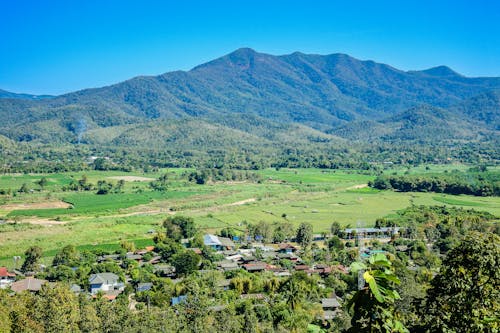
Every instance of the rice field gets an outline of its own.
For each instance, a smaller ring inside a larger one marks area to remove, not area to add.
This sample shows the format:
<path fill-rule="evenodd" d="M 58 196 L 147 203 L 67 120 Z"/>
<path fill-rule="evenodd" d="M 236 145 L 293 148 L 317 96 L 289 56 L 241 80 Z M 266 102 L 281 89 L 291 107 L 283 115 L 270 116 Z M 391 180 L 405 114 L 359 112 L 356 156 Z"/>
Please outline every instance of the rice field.
<path fill-rule="evenodd" d="M 133 240 L 137 242 L 151 242 L 152 232 L 159 229 L 161 223 L 168 215 L 179 214 L 193 217 L 198 227 L 205 231 L 214 231 L 227 226 L 240 227 L 245 221 L 251 223 L 285 221 L 298 225 L 302 222 L 312 223 L 315 232 L 327 231 L 334 220 L 346 226 L 372 226 L 377 218 L 389 216 L 410 205 L 449 205 L 488 211 L 500 217 L 500 199 L 496 197 L 455 196 L 432 193 L 404 193 L 374 190 L 365 185 L 376 176 L 351 171 L 304 169 L 270 169 L 254 171 L 261 176 L 261 182 L 218 182 L 199 185 L 188 182 L 182 175 L 187 169 L 169 169 L 157 173 L 91 172 L 86 174 L 90 182 L 119 177 L 128 177 L 122 193 L 98 195 L 93 192 L 63 192 L 61 187 L 81 177 L 84 173 L 68 173 L 52 175 L 0 175 L 0 189 L 16 189 L 28 182 L 35 190 L 31 193 L 0 197 L 0 220 L 6 219 L 17 224 L 0 224 L 0 265 L 12 266 L 12 256 L 22 254 L 31 244 L 42 247 L 46 261 L 65 245 L 72 244 L 84 250 L 95 247 L 116 248 L 122 240 Z M 170 183 L 167 192 L 152 191 L 142 178 L 155 178 L 168 171 Z M 70 208 L 29 209 L 30 205 L 57 201 L 71 204 Z M 33 184 L 42 177 L 47 177 L 48 183 L 42 191 Z M 22 210 L 16 204 L 22 204 Z"/>

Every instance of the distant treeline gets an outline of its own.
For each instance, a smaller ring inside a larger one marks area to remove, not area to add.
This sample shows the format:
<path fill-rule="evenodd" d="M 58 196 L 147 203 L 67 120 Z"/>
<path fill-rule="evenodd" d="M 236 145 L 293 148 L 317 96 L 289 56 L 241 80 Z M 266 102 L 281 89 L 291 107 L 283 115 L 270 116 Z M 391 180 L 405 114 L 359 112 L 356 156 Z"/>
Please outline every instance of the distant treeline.
<path fill-rule="evenodd" d="M 392 189 L 404 192 L 432 192 L 458 195 L 463 194 L 478 196 L 500 196 L 500 172 L 468 172 L 464 173 L 458 172 L 450 173 L 426 175 L 384 175 L 377 177 L 374 181 L 369 183 L 371 187 L 382 190 L 387 189 Z"/>
<path fill-rule="evenodd" d="M 149 172 L 164 168 L 182 167 L 186 168 L 209 169 L 256 170 L 267 168 L 308 168 L 365 170 L 371 172 L 377 172 L 395 166 L 416 166 L 424 164 L 446 164 L 458 162 L 468 164 L 487 163 L 494 166 L 499 163 L 499 145 L 489 144 L 465 143 L 461 146 L 441 144 L 419 144 L 400 142 L 396 144 L 380 142 L 369 145 L 354 141 L 344 142 L 337 144 L 319 142 L 315 145 L 300 143 L 285 143 L 277 141 L 275 145 L 262 145 L 240 144 L 214 145 L 207 143 L 201 146 L 178 146 L 159 148 L 153 144 L 146 146 L 114 146 L 82 144 L 78 145 L 43 145 L 18 143 L 3 147 L 0 141 L 0 173 L 48 173 L 75 172 L 92 170 L 139 171 Z"/>

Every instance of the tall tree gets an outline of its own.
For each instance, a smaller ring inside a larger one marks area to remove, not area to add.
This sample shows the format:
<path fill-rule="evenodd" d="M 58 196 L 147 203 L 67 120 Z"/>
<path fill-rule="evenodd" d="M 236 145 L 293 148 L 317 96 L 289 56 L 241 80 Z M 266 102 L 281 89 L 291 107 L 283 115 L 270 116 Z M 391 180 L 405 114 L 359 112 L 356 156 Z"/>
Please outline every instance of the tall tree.
<path fill-rule="evenodd" d="M 78 302 L 74 293 L 70 291 L 67 285 L 57 284 L 54 286 L 44 285 L 38 295 L 35 307 L 34 315 L 43 326 L 46 332 L 73 332 L 78 331 L 78 322 L 80 316 Z"/>
<path fill-rule="evenodd" d="M 296 239 L 299 244 L 303 247 L 307 247 L 308 246 L 312 243 L 313 237 L 313 228 L 311 224 L 309 223 L 301 223 L 297 231 Z"/>
<path fill-rule="evenodd" d="M 187 275 L 197 270 L 200 262 L 200 256 L 192 251 L 188 250 L 174 255 L 171 260 L 173 265 L 176 269 L 176 274 L 181 275 Z"/>
<path fill-rule="evenodd" d="M 193 218 L 177 215 L 178 216 L 169 217 L 164 221 L 162 226 L 166 228 L 166 236 L 173 239 L 178 240 L 182 238 L 190 238 L 194 236 L 196 232 L 196 227 Z"/>
<path fill-rule="evenodd" d="M 42 250 L 40 247 L 36 246 L 32 246 L 26 250 L 25 255 L 26 257 L 24 262 L 21 268 L 21 271 L 26 272 L 33 272 L 37 271 L 39 267 L 38 264 L 42 254 Z"/>
<path fill-rule="evenodd" d="M 472 232 L 462 240 L 460 244 L 450 251 L 444 261 L 440 273 L 432 280 L 426 301 L 426 306 L 422 311 L 426 314 L 427 329 L 433 332 L 497 332 L 500 328 L 500 237 L 492 233 L 486 233 Z"/>
<path fill-rule="evenodd" d="M 52 266 L 64 265 L 69 266 L 77 265 L 79 260 L 79 253 L 74 245 L 66 245 L 61 251 L 57 253 L 53 260 Z"/>

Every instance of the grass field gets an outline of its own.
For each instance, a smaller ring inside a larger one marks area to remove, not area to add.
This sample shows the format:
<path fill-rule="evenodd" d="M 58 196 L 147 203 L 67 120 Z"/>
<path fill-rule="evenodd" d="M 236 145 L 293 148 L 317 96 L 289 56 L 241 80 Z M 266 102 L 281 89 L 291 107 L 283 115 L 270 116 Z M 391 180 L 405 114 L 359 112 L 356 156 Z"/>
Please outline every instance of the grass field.
<path fill-rule="evenodd" d="M 74 179 L 79 179 L 84 173 L 69 173 L 53 175 L 0 175 L 0 189 L 10 188 L 15 189 L 26 183 L 32 184 L 44 176 L 50 181 L 44 190 L 12 197 L 0 195 L 0 219 L 16 220 L 18 224 L 0 225 L 0 265 L 12 266 L 12 256 L 21 255 L 31 244 L 42 247 L 46 261 L 65 245 L 72 244 L 82 249 L 98 248 L 117 249 L 121 240 L 133 240 L 138 243 L 151 242 L 151 230 L 157 229 L 163 219 L 172 214 L 181 214 L 193 217 L 197 225 L 204 230 L 210 231 L 227 226 L 238 227 L 244 221 L 255 223 L 262 221 L 270 222 L 287 220 L 297 225 L 304 221 L 313 224 L 315 232 L 327 231 L 333 220 L 345 225 L 371 226 L 377 218 L 389 216 L 410 205 L 449 205 L 488 211 L 500 217 L 500 199 L 496 197 L 455 196 L 432 193 L 403 193 L 375 190 L 365 186 L 374 176 L 348 171 L 308 169 L 270 169 L 255 171 L 262 176 L 262 183 L 242 182 L 221 182 L 198 185 L 187 182 L 181 175 L 187 169 L 171 169 L 156 173 L 90 172 L 86 174 L 92 183 L 111 177 L 129 176 L 156 178 L 163 172 L 168 172 L 170 183 L 168 192 L 154 192 L 149 189 L 147 181 L 127 181 L 122 194 L 97 195 L 93 192 L 62 192 L 61 187 Z M 62 200 L 72 204 L 72 208 L 40 209 L 29 209 L 29 203 L 51 202 L 55 200 Z M 453 169 L 434 167 L 430 171 L 422 167 L 409 172 L 436 172 Z M 24 209 L 13 209 L 17 203 L 25 203 Z"/>

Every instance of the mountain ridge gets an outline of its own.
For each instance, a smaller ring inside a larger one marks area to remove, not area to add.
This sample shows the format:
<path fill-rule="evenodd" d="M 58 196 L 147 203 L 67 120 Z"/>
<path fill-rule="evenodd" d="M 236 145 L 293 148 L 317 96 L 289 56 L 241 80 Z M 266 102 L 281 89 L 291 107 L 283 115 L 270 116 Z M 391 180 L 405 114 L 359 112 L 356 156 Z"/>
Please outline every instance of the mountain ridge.
<path fill-rule="evenodd" d="M 357 135 L 363 128 L 356 124 L 372 124 L 381 135 L 368 135 L 369 139 L 392 140 L 390 134 L 403 121 L 409 126 L 414 122 L 416 127 L 434 126 L 432 133 L 439 133 L 439 125 L 447 130 L 442 133 L 450 133 L 452 127 L 462 134 L 450 136 L 450 139 L 468 138 L 472 130 L 494 135 L 498 129 L 498 97 L 496 92 L 500 87 L 500 78 L 468 78 L 443 65 L 420 71 L 403 71 L 388 65 L 368 60 L 359 60 L 342 53 L 327 55 L 314 55 L 298 52 L 277 56 L 257 52 L 249 48 L 242 48 L 186 71 L 173 71 L 154 76 L 140 76 L 105 87 L 86 89 L 42 100 L 26 99 L 0 99 L 0 115 L 4 120 L 0 133 L 14 141 L 57 142 L 74 142 L 77 135 L 85 137 L 85 133 L 77 133 L 78 124 L 85 123 L 85 132 L 134 124 L 147 127 L 149 122 L 187 119 L 243 131 L 249 135 L 274 137 L 265 131 L 284 133 L 300 125 L 336 138 L 367 140 L 367 135 Z M 421 110 L 422 105 L 444 112 L 445 121 L 439 117 L 424 124 L 418 122 L 433 116 Z M 470 121 L 470 126 L 459 119 L 457 115 Z M 230 135 L 238 135 L 234 131 L 220 131 Z M 404 121 L 393 117 L 403 113 Z M 418 112 L 420 117 L 411 117 L 411 112 Z M 484 112 L 476 109 L 488 106 L 488 110 Z M 412 136 L 408 140 L 419 139 Z"/>

